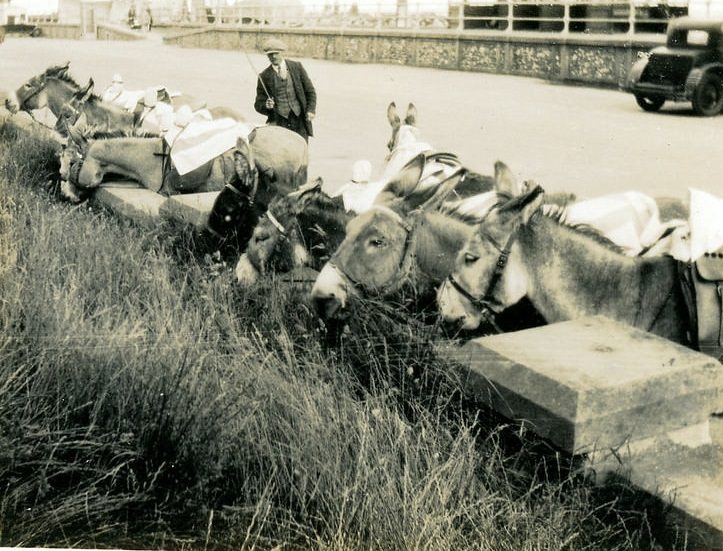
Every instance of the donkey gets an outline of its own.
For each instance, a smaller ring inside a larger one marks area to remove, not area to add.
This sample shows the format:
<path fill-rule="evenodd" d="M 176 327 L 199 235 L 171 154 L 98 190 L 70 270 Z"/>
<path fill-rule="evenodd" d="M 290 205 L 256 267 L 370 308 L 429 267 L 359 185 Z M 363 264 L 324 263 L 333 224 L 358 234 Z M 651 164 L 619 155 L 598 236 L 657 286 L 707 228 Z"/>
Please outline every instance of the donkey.
<path fill-rule="evenodd" d="M 456 254 L 470 236 L 479 217 L 472 213 L 459 214 L 463 211 L 457 203 L 454 208 L 440 209 L 445 200 L 464 178 L 466 171 L 462 168 L 448 178 L 432 186 L 420 181 L 424 168 L 424 155 L 418 155 L 392 180 L 371 209 L 357 216 L 348 223 L 346 237 L 331 258 L 322 269 L 312 289 L 311 297 L 320 316 L 327 319 L 342 316 L 351 298 L 370 297 L 388 298 L 410 288 L 423 305 L 451 270 Z M 497 163 L 495 170 L 500 191 L 517 194 L 519 190 L 504 190 L 507 183 L 518 184 L 504 163 Z M 498 200 L 498 192 L 488 192 L 466 200 L 475 202 L 478 212 L 486 213 Z"/>
<path fill-rule="evenodd" d="M 589 315 L 603 315 L 685 345 L 691 345 L 685 299 L 680 286 L 677 261 L 670 256 L 632 257 L 624 254 L 618 247 L 589 228 L 569 226 L 560 215 L 545 215 L 541 208 L 544 197 L 542 189 L 538 187 L 493 209 L 482 221 L 457 256 L 452 272 L 438 290 L 437 300 L 442 317 L 464 329 L 474 329 L 492 313 L 499 313 L 526 296 L 548 323 L 569 320 Z"/>
<path fill-rule="evenodd" d="M 272 200 L 266 212 L 259 220 L 248 243 L 247 249 L 241 256 L 235 269 L 236 280 L 243 285 L 249 285 L 258 280 L 259 276 L 271 273 L 285 273 L 306 265 L 318 271 L 345 237 L 345 225 L 354 215 L 346 211 L 340 197 L 330 197 L 322 191 L 322 181 L 319 177 L 313 184 L 283 196 L 279 196 Z"/>

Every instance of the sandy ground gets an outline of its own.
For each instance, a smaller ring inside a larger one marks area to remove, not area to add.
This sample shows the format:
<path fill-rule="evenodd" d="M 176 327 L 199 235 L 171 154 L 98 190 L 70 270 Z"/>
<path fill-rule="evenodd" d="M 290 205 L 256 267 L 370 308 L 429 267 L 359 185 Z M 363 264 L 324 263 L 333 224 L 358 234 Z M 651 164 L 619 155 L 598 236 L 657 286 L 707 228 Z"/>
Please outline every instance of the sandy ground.
<path fill-rule="evenodd" d="M 687 187 L 696 187 L 723 196 L 723 116 L 712 118 L 695 117 L 688 104 L 668 105 L 657 115 L 640 111 L 631 95 L 614 90 L 558 85 L 532 78 L 372 64 L 350 64 L 301 58 L 318 91 L 318 103 L 315 136 L 310 143 L 310 177 L 322 176 L 331 189 L 349 179 L 355 159 L 370 159 L 376 173 L 380 173 L 390 132 L 386 116 L 387 105 L 394 100 L 403 112 L 408 102 L 414 102 L 419 112 L 418 122 L 423 138 L 437 149 L 456 153 L 469 168 L 490 174 L 495 160 L 504 160 L 521 179 L 533 179 L 550 191 L 574 191 L 580 196 L 593 196 L 609 192 L 635 189 L 661 196 L 687 197 Z M 71 74 L 82 84 L 92 75 L 99 93 L 108 85 L 114 73 L 122 73 L 128 89 L 140 89 L 159 84 L 202 98 L 212 105 L 226 105 L 244 112 L 251 123 L 262 123 L 264 118 L 253 111 L 256 73 L 267 65 L 265 55 L 255 52 L 185 49 L 163 45 L 157 34 L 142 42 L 113 42 L 8 38 L 0 46 L 0 90 L 11 90 L 49 66 L 71 61 Z"/>

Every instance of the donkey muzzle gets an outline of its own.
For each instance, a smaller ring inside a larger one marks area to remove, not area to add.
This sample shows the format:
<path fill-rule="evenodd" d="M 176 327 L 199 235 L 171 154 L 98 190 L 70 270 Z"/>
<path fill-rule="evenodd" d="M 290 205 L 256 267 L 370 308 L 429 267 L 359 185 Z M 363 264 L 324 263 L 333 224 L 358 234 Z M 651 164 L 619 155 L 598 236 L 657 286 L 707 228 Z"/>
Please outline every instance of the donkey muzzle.
<path fill-rule="evenodd" d="M 338 318 L 346 305 L 347 298 L 346 285 L 344 279 L 335 267 L 331 264 L 327 263 L 319 274 L 315 282 L 311 292 L 311 299 L 317 313 L 323 320 Z"/>

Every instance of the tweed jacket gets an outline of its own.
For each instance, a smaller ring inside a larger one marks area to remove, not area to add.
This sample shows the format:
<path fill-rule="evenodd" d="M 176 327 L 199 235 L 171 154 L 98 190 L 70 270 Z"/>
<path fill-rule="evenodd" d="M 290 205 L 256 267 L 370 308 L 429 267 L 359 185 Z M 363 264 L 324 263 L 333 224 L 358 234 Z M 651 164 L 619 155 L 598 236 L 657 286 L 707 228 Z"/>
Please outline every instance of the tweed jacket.
<path fill-rule="evenodd" d="M 313 85 L 306 71 L 300 62 L 286 59 L 288 73 L 292 80 L 293 86 L 302 111 L 301 116 L 305 124 L 309 136 L 313 136 L 313 125 L 306 117 L 307 112 L 316 112 L 316 93 Z M 267 123 L 274 124 L 275 111 L 266 108 L 265 103 L 268 97 L 266 91 L 273 97 L 276 98 L 275 81 L 275 73 L 273 68 L 270 64 L 265 70 L 260 73 L 257 85 L 257 90 L 254 108 L 259 113 L 267 116 Z"/>

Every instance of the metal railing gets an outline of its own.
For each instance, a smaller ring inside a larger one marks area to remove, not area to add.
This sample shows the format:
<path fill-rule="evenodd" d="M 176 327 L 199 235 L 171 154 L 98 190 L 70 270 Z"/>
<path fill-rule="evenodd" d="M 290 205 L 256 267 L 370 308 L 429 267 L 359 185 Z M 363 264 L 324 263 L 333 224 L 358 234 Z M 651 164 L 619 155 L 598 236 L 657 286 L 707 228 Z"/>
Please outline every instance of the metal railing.
<path fill-rule="evenodd" d="M 345 7 L 337 3 L 313 5 L 296 3 L 280 4 L 241 2 L 234 6 L 207 7 L 194 13 L 154 13 L 154 19 L 159 22 L 184 22 L 214 25 L 330 28 L 403 29 L 456 30 L 533 31 L 549 33 L 631 34 L 636 33 L 664 33 L 669 19 L 688 14 L 688 2 L 684 0 L 612 0 L 470 0 L 463 2 L 446 2 L 438 4 L 398 2 L 395 9 L 380 3 L 374 8 L 361 9 L 353 3 Z"/>
<path fill-rule="evenodd" d="M 409 29 L 512 32 L 523 31 L 562 34 L 615 34 L 664 33 L 671 18 L 688 14 L 689 0 L 443 0 L 438 3 L 423 3 L 413 0 L 399 0 L 391 7 L 389 2 L 365 3 L 361 8 L 352 0 L 347 4 L 341 4 L 336 0 L 320 0 L 319 4 L 302 3 L 298 0 L 290 0 L 280 3 L 276 0 L 247 0 L 228 6 L 219 4 L 189 11 L 186 2 L 177 3 L 178 9 L 151 9 L 155 25 L 207 25 L 304 28 L 351 29 Z M 52 16 L 48 16 L 33 23 L 52 22 Z M 118 21 L 120 25 L 128 21 Z"/>

